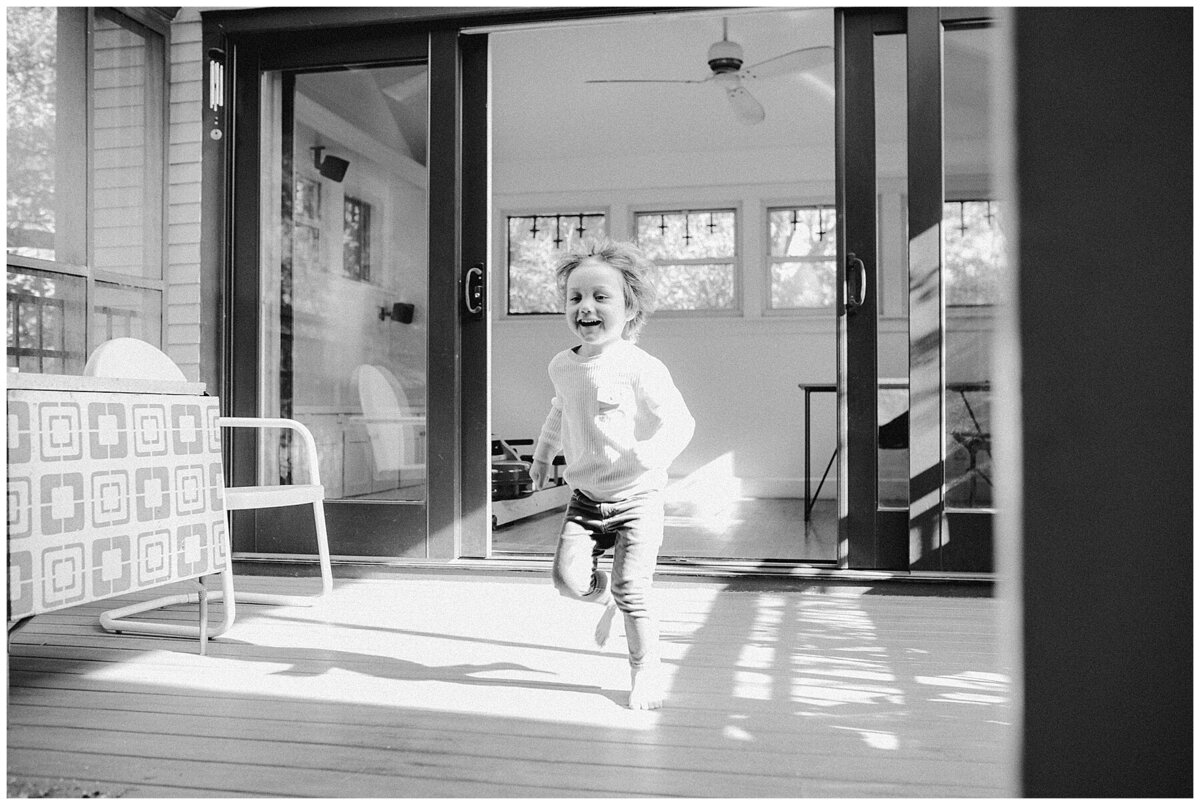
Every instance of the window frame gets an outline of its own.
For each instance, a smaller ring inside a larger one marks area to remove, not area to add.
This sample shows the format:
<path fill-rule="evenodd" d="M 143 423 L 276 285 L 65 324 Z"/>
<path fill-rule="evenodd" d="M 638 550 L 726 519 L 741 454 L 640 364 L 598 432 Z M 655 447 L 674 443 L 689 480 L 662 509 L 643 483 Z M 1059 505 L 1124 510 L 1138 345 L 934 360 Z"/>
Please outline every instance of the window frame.
<path fill-rule="evenodd" d="M 675 204 L 671 203 L 630 205 L 628 212 L 628 224 L 629 240 L 636 244 L 638 216 L 689 213 L 732 212 L 734 216 L 734 255 L 728 262 L 732 263 L 733 303 L 731 307 L 710 309 L 692 308 L 682 310 L 657 308 L 653 314 L 654 319 L 668 318 L 673 319 L 700 318 L 745 318 L 744 270 L 745 252 L 744 214 L 743 201 L 723 202 L 718 201 L 699 204 Z M 717 261 L 694 258 L 683 258 L 670 261 L 671 265 L 711 265 Z M 660 262 L 651 260 L 657 268 Z"/>
<path fill-rule="evenodd" d="M 804 319 L 813 318 L 823 320 L 830 317 L 836 308 L 836 292 L 834 304 L 820 307 L 798 307 L 776 308 L 771 306 L 773 275 L 773 267 L 776 262 L 817 262 L 832 261 L 834 269 L 836 286 L 837 257 L 836 250 L 834 254 L 826 258 L 777 258 L 771 254 L 772 243 L 770 229 L 772 211 L 823 207 L 830 210 L 834 217 L 834 224 L 836 228 L 836 204 L 822 196 L 799 200 L 776 200 L 764 201 L 761 206 L 761 240 L 764 263 L 762 271 L 762 317 L 767 318 L 793 318 Z M 836 230 L 830 230 L 831 235 Z"/>
<path fill-rule="evenodd" d="M 99 344 L 98 333 L 93 325 L 98 285 L 158 293 L 159 300 L 158 346 L 165 347 L 168 333 L 169 286 L 168 271 L 169 237 L 171 36 L 170 20 L 150 7 L 58 7 L 79 8 L 85 16 L 81 42 L 71 42 L 68 47 L 83 49 L 84 88 L 82 109 L 73 107 L 79 96 L 72 92 L 66 105 L 54 107 L 56 116 L 63 114 L 82 119 L 78 142 L 69 143 L 69 158 L 80 166 L 84 180 L 64 207 L 65 217 L 83 221 L 83 226 L 70 237 L 81 237 L 85 264 L 11 254 L 6 250 L 6 266 L 13 271 L 34 270 L 84 279 L 85 360 Z M 93 129 L 96 117 L 95 74 L 97 16 L 102 14 L 112 22 L 142 36 L 155 35 L 160 38 L 161 52 L 147 62 L 147 92 L 153 92 L 160 118 L 159 138 L 152 155 L 158 165 L 158 226 L 151 253 L 146 254 L 145 260 L 156 260 L 160 269 L 157 277 L 141 277 L 95 268 L 95 205 L 94 200 L 96 160 L 93 148 Z M 60 187 L 56 176 L 56 194 Z"/>
<path fill-rule="evenodd" d="M 501 283 L 503 293 L 498 318 L 513 321 L 533 321 L 550 317 L 562 317 L 565 313 L 565 305 L 563 310 L 521 313 L 510 311 L 512 287 L 509 261 L 509 222 L 510 218 L 548 217 L 561 216 L 565 218 L 583 215 L 604 215 L 606 237 L 615 239 L 619 238 L 613 231 L 613 219 L 611 207 L 607 204 L 574 204 L 560 205 L 553 204 L 530 207 L 497 210 L 498 220 L 496 230 L 498 234 L 496 254 L 504 277 Z M 547 213 L 546 209 L 560 206 L 578 208 L 574 213 L 555 212 Z"/>
<path fill-rule="evenodd" d="M 978 190 L 974 191 L 966 190 L 961 192 L 945 194 L 943 200 L 942 236 L 943 262 L 943 274 L 947 274 L 947 266 L 946 233 L 947 221 L 945 209 L 948 205 L 976 202 L 989 202 L 996 205 L 1001 203 L 994 194 Z M 947 315 L 957 318 L 969 318 L 991 315 L 999 303 L 999 298 L 989 302 L 973 303 L 950 303 L 948 295 L 945 304 Z M 998 266 L 997 271 L 1001 270 L 1003 266 Z"/>

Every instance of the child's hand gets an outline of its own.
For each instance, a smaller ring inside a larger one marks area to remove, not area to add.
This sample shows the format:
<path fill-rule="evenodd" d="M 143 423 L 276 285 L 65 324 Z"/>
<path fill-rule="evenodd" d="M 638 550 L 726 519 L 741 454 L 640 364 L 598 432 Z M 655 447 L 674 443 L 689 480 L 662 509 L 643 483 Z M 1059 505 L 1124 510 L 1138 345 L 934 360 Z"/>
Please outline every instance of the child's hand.
<path fill-rule="evenodd" d="M 530 473 L 533 484 L 533 490 L 536 491 L 543 488 L 549 479 L 551 467 L 547 462 L 535 460 L 531 463 Z"/>

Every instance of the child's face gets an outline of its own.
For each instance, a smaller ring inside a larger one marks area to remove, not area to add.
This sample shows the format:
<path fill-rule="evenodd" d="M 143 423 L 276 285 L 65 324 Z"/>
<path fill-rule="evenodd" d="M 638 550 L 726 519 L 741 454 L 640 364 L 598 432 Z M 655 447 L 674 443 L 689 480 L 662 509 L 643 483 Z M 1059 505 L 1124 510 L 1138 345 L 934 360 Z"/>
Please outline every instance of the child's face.
<path fill-rule="evenodd" d="M 600 353 L 621 340 L 626 322 L 634 317 L 635 312 L 627 309 L 623 279 L 620 271 L 598 260 L 589 259 L 581 263 L 568 277 L 566 287 L 566 320 L 570 329 L 581 341 L 580 355 L 592 356 Z"/>

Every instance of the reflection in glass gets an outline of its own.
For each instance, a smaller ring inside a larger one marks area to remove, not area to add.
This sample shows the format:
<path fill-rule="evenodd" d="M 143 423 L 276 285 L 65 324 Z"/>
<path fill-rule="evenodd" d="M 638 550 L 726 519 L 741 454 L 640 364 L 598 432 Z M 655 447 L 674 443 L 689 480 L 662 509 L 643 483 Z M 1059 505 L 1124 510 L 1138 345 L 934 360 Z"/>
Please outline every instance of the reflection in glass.
<path fill-rule="evenodd" d="M 878 480 L 877 491 L 879 507 L 905 508 L 909 505 L 911 465 L 909 430 L 910 395 L 909 391 L 910 357 L 908 323 L 902 320 L 902 328 L 886 325 L 885 318 L 906 318 L 908 311 L 909 279 L 907 208 L 901 195 L 908 182 L 907 142 L 907 37 L 903 35 L 875 36 L 874 57 L 877 185 L 880 189 L 878 265 L 879 283 L 878 373 L 881 380 L 878 393 L 878 413 L 879 437 L 877 453 Z"/>
<path fill-rule="evenodd" d="M 92 339 L 98 344 L 116 337 L 131 337 L 146 341 L 156 346 L 161 346 L 162 310 L 162 295 L 160 291 L 119 286 L 107 283 L 97 282 L 94 287 L 94 294 L 92 306 Z"/>
<path fill-rule="evenodd" d="M 162 69 L 152 69 L 163 62 L 162 37 L 121 16 L 101 10 L 96 13 L 93 33 L 92 112 L 90 132 L 92 221 L 92 265 L 97 270 L 153 279 L 162 278 L 162 256 L 161 249 L 164 127 Z"/>
<path fill-rule="evenodd" d="M 993 504 L 991 402 L 992 342 L 995 331 L 994 306 L 1000 301 L 998 292 L 1005 263 L 1002 221 L 1003 202 L 993 192 L 991 120 L 993 57 L 999 46 L 996 28 L 948 28 L 944 36 L 945 155 L 947 200 L 943 222 L 944 276 L 947 309 L 945 340 L 946 381 L 945 408 L 945 505 L 949 508 L 990 508 Z"/>
<path fill-rule="evenodd" d="M 14 270 L 9 268 L 7 283 L 7 344 L 8 366 L 23 372 L 53 374 L 81 374 L 86 360 L 84 301 L 87 282 L 81 277 L 31 270 Z"/>
<path fill-rule="evenodd" d="M 264 76 L 261 298 L 262 346 L 261 414 L 296 418 L 316 436 L 327 499 L 423 502 L 426 498 L 425 443 L 428 267 L 427 72 L 423 64 L 313 73 L 274 72 Z M 263 483 L 290 483 L 297 446 L 285 435 L 268 434 L 260 444 L 260 476 Z M 313 153 L 349 163 L 344 172 L 320 169 Z M 413 306 L 411 320 L 392 319 L 396 303 Z"/>
<path fill-rule="evenodd" d="M 82 218 L 83 200 L 72 197 L 72 187 L 59 187 L 59 179 L 73 175 L 82 164 L 77 157 L 85 139 L 83 125 L 83 66 L 86 19 L 86 9 L 42 7 L 7 7 L 6 12 L 7 34 L 7 253 L 82 266 L 86 262 L 82 230 L 66 220 L 72 212 Z"/>

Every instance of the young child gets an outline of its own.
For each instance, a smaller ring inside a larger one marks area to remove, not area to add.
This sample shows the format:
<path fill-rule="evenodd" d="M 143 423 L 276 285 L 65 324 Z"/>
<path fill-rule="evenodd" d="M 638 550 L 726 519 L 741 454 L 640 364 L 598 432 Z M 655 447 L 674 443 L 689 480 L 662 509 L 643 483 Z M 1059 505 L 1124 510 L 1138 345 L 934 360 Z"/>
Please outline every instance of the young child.
<path fill-rule="evenodd" d="M 695 422 L 663 363 L 634 344 L 653 306 L 655 292 L 649 276 L 652 265 L 633 245 L 603 241 L 564 256 L 556 268 L 556 279 L 565 299 L 566 323 L 581 343 L 554 356 L 548 367 L 556 395 L 535 447 L 531 472 L 535 490 L 545 485 L 553 459 L 561 449 L 565 457 L 565 479 L 573 492 L 564 520 L 553 566 L 553 583 L 562 595 L 605 606 L 594 634 L 599 645 L 606 643 L 618 608 L 624 615 L 631 672 L 630 709 L 655 709 L 663 705 L 664 687 L 658 648 L 658 628 L 648 597 L 663 535 L 666 470 L 691 439 Z M 599 556 L 613 548 L 612 577 L 597 568 Z"/>

